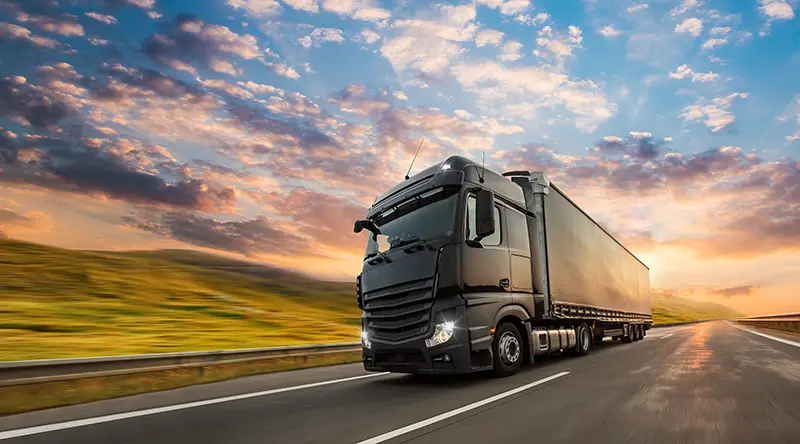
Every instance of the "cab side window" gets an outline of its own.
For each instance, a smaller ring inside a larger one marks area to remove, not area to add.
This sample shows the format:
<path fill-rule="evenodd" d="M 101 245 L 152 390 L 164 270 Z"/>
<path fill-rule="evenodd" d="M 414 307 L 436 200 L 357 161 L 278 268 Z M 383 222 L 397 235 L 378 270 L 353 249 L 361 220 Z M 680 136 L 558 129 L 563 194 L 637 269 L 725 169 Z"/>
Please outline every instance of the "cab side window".
<path fill-rule="evenodd" d="M 470 194 L 467 201 L 467 240 L 473 240 L 477 239 L 475 227 L 476 227 L 476 198 Z M 482 239 L 479 243 L 485 246 L 493 246 L 500 245 L 501 241 L 501 217 L 499 208 L 496 205 L 494 209 L 495 215 L 495 232 L 491 235 Z"/>

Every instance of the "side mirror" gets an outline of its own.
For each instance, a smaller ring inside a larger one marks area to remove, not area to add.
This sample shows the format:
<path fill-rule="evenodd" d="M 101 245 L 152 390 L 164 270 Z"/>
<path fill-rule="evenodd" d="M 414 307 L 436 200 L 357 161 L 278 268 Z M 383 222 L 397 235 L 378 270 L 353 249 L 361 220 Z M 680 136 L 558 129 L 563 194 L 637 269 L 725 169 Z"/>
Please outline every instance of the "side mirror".
<path fill-rule="evenodd" d="M 494 203 L 494 193 L 486 189 L 482 189 L 476 192 L 476 234 L 479 240 L 491 235 L 495 232 Z"/>
<path fill-rule="evenodd" d="M 359 233 L 363 230 L 364 226 L 364 220 L 358 220 L 354 222 L 354 233 Z"/>

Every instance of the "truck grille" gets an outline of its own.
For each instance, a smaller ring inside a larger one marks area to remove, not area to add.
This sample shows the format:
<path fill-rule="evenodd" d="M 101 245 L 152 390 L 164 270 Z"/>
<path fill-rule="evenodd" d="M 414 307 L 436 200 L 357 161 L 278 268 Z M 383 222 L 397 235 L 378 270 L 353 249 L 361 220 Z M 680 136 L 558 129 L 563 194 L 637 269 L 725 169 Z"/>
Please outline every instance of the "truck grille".
<path fill-rule="evenodd" d="M 367 326 L 373 338 L 394 341 L 407 339 L 424 334 L 428 329 L 434 297 L 434 278 L 407 283 L 366 293 L 363 297 Z"/>

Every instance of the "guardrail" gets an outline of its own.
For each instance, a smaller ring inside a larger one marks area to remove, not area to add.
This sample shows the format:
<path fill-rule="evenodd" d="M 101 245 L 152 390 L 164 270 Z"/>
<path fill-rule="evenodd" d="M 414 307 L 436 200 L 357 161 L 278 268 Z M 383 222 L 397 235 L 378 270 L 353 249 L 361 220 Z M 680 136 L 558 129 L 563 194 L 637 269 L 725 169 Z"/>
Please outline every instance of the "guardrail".
<path fill-rule="evenodd" d="M 199 367 L 292 357 L 299 357 L 360 351 L 361 342 L 345 343 L 229 350 L 218 350 L 203 352 L 185 352 L 79 358 L 71 358 L 44 360 L 10 361 L 0 362 L 0 387 L 15 386 L 139 373 L 153 372 L 185 368 Z"/>
<path fill-rule="evenodd" d="M 782 331 L 800 333 L 800 314 L 796 313 L 780 315 L 775 315 L 768 317 L 754 317 L 737 319 L 736 322 L 743 325 L 760 328 L 765 328 Z"/>

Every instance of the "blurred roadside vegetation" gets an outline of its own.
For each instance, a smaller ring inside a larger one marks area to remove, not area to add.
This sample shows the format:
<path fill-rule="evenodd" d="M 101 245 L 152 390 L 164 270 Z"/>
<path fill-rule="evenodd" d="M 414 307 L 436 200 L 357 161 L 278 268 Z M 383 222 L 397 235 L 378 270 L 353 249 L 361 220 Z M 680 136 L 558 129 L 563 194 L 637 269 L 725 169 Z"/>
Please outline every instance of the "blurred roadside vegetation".
<path fill-rule="evenodd" d="M 173 250 L 138 252 L 105 252 L 62 249 L 0 238 L 0 361 L 223 349 L 358 341 L 360 320 L 353 283 L 324 282 L 282 270 L 193 251 Z M 735 317 L 736 313 L 720 305 L 654 294 L 653 315 L 655 323 L 661 323 Z"/>
<path fill-rule="evenodd" d="M 656 292 L 651 293 L 652 303 L 652 309 L 653 319 L 655 324 L 661 324 L 679 322 L 687 322 L 700 320 L 723 319 L 731 319 L 740 317 L 743 315 L 725 306 L 711 302 L 702 302 L 680 297 L 667 295 Z"/>
<path fill-rule="evenodd" d="M 141 252 L 102 252 L 62 249 L 0 238 L 0 361 L 15 360 L 241 348 L 359 341 L 360 311 L 356 305 L 355 284 L 319 281 L 281 270 L 192 251 L 172 250 Z"/>

